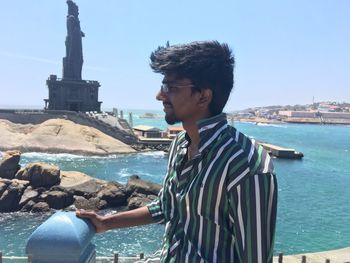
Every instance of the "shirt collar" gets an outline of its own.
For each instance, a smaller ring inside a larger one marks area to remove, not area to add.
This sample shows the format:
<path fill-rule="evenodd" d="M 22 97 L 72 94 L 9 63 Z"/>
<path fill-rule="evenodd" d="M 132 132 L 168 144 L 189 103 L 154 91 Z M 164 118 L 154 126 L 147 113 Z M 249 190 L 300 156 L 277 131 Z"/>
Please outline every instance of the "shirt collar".
<path fill-rule="evenodd" d="M 199 131 L 200 138 L 199 147 L 198 145 L 199 153 L 201 153 L 204 151 L 207 151 L 213 143 L 222 133 L 227 127 L 228 126 L 227 121 L 227 117 L 225 113 L 221 113 L 221 114 L 205 119 L 203 119 L 197 122 L 197 126 Z M 187 142 L 183 146 L 187 147 L 190 143 L 190 139 L 186 132 L 185 137 L 185 138 Z"/>

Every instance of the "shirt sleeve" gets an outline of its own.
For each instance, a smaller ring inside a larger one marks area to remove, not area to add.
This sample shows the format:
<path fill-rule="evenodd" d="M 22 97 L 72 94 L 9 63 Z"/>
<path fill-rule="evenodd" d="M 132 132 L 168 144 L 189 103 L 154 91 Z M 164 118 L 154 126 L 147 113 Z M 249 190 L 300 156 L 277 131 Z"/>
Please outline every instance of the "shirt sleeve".
<path fill-rule="evenodd" d="M 147 205 L 149 211 L 153 219 L 156 223 L 162 223 L 164 220 L 164 213 L 163 213 L 161 200 L 163 189 L 160 190 L 158 197 L 154 201 Z"/>
<path fill-rule="evenodd" d="M 240 262 L 272 263 L 273 255 L 273 248 L 276 222 L 277 206 L 277 183 L 275 174 L 272 172 L 259 172 L 255 174 L 251 174 L 248 167 L 243 173 L 247 173 L 240 182 L 236 184 L 232 182 L 228 185 L 229 211 L 230 219 L 232 223 L 235 240 L 235 252 Z"/>
<path fill-rule="evenodd" d="M 172 159 L 174 155 L 174 150 L 176 147 L 176 143 L 179 135 L 177 135 L 177 136 L 172 142 L 169 148 L 169 157 L 167 167 L 167 172 L 165 178 L 164 177 L 163 187 L 160 191 L 158 195 L 158 198 L 156 199 L 151 203 L 147 205 L 149 211 L 151 215 L 155 222 L 159 223 L 163 223 L 165 219 L 164 214 L 163 207 L 163 203 L 167 204 L 166 203 L 166 199 L 164 199 L 164 185 L 166 181 L 171 167 Z"/>

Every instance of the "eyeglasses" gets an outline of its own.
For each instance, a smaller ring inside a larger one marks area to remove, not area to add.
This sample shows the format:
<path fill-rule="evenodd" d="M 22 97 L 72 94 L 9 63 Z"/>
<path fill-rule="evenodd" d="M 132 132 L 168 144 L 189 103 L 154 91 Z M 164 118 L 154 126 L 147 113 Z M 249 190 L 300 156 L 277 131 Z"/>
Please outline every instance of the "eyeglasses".
<path fill-rule="evenodd" d="M 172 84 L 168 83 L 164 83 L 162 84 L 160 89 L 162 93 L 170 93 L 174 92 L 179 88 L 191 87 L 190 88 L 194 87 L 194 86 L 190 84 L 186 85 L 180 85 L 173 83 Z"/>

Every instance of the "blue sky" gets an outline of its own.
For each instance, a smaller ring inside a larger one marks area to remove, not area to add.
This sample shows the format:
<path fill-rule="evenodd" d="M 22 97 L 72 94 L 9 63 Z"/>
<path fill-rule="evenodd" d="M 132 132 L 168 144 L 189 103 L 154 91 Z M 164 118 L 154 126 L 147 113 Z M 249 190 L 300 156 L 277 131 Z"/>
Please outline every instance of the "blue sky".
<path fill-rule="evenodd" d="M 161 104 L 154 99 L 159 88 L 162 76 L 152 72 L 149 66 L 149 55 L 154 49 L 168 41 L 172 44 L 184 43 L 199 40 L 215 40 L 228 43 L 234 51 L 236 62 L 234 91 L 226 107 L 227 111 L 256 106 L 298 104 L 312 103 L 313 95 L 316 101 L 350 101 L 350 0 L 299 0 L 251 1 L 235 0 L 227 1 L 191 0 L 166 1 L 154 0 L 142 1 L 130 0 L 126 1 L 114 0 L 97 1 L 75 0 L 79 7 L 81 27 L 86 36 L 83 40 L 84 63 L 83 68 L 83 78 L 89 80 L 98 80 L 101 84 L 99 95 L 99 100 L 103 101 L 102 108 L 162 109 Z M 62 59 L 65 55 L 65 46 L 67 5 L 64 0 L 13 0 L 2 2 L 0 13 L 0 70 L 1 74 L 0 105 L 30 105 L 44 107 L 43 99 L 49 96 L 45 81 L 51 73 L 62 77 Z"/>

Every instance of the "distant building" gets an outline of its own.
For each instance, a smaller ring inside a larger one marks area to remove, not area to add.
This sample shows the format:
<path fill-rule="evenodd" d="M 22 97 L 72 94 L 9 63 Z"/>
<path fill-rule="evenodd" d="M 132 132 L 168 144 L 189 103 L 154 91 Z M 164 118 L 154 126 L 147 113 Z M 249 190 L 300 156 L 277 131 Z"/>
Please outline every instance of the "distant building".
<path fill-rule="evenodd" d="M 138 126 L 134 126 L 133 129 L 136 136 L 141 136 L 145 138 L 160 138 L 162 137 L 162 133 L 160 129 L 151 126 L 143 125 L 136 125 Z"/>
<path fill-rule="evenodd" d="M 281 116 L 289 117 L 304 118 L 316 118 L 317 116 L 317 112 L 301 111 L 280 111 L 277 113 Z"/>
<path fill-rule="evenodd" d="M 341 111 L 341 108 L 339 106 L 335 105 L 324 104 L 320 104 L 318 108 L 318 111 L 323 112 L 337 112 Z"/>
<path fill-rule="evenodd" d="M 175 138 L 177 134 L 183 131 L 184 131 L 183 127 L 168 127 L 167 130 L 167 137 L 172 139 Z"/>

